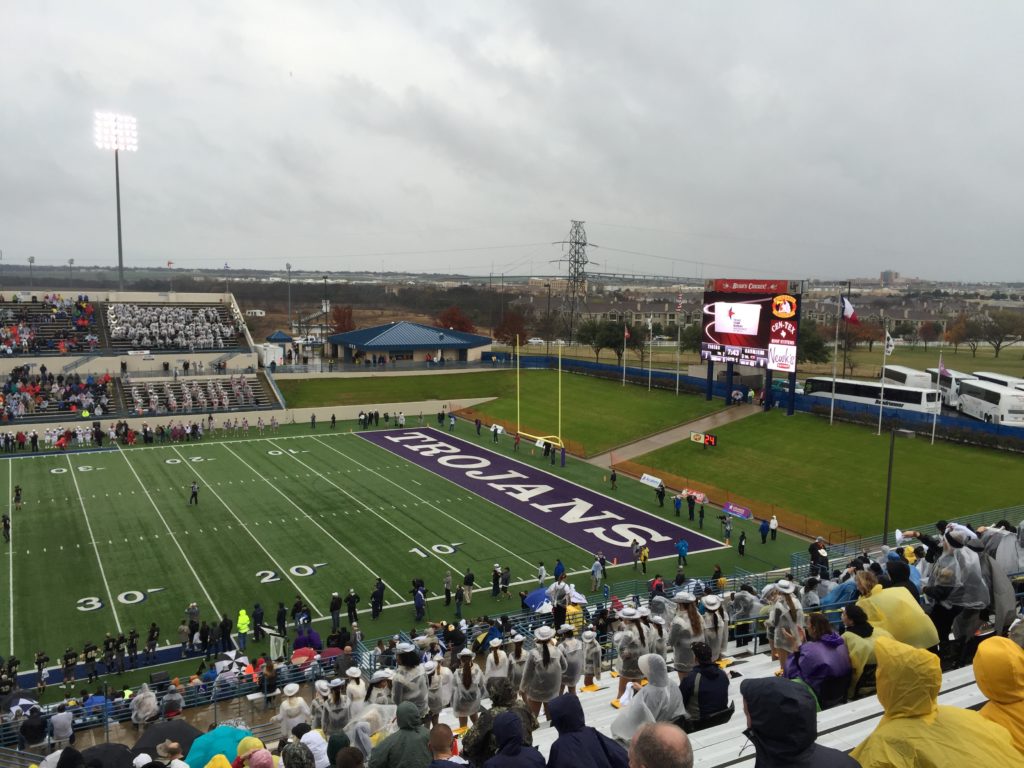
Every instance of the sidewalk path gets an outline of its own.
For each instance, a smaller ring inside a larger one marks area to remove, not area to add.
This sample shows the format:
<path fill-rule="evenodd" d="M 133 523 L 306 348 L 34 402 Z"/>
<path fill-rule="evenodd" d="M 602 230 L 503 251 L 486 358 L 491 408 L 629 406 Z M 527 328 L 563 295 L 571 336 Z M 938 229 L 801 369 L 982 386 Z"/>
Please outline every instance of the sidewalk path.
<path fill-rule="evenodd" d="M 761 412 L 761 408 L 753 404 L 744 404 L 737 406 L 732 406 L 668 430 L 616 448 L 611 451 L 586 459 L 590 463 L 603 467 L 610 466 L 613 454 L 616 461 L 630 460 L 636 457 L 680 441 L 688 440 L 691 432 L 707 432 L 721 426 Z"/>

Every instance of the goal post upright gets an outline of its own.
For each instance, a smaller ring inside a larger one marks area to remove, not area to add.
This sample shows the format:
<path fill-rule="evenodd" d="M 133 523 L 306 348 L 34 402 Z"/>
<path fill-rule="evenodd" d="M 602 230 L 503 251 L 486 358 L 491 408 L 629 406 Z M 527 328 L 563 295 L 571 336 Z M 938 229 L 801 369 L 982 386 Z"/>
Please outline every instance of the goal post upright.
<path fill-rule="evenodd" d="M 516 424 L 517 430 L 517 434 L 521 432 L 520 401 L 520 359 L 521 351 L 519 334 L 516 334 L 515 339 L 516 378 L 516 406 L 517 420 Z"/>
<path fill-rule="evenodd" d="M 558 399 L 557 422 L 557 435 L 560 445 L 562 445 L 562 346 L 558 345 Z"/>

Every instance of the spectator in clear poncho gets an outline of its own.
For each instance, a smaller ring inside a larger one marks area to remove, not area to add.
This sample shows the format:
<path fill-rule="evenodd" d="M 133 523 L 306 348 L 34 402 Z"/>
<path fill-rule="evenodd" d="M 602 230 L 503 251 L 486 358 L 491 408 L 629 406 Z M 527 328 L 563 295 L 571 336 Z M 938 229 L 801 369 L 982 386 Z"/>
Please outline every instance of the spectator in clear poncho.
<path fill-rule="evenodd" d="M 646 635 L 638 611 L 631 607 L 626 607 L 619 611 L 620 628 L 613 636 L 613 641 L 617 654 L 617 670 L 619 674 L 619 683 L 616 701 L 621 698 L 629 682 L 639 682 L 643 676 L 638 665 L 639 658 L 646 652 L 647 642 Z"/>
<path fill-rule="evenodd" d="M 704 641 L 712 650 L 713 659 L 717 661 L 724 656 L 727 648 L 729 627 L 727 618 L 721 598 L 716 595 L 706 595 L 700 600 L 704 610 L 702 617 Z"/>
<path fill-rule="evenodd" d="M 558 648 L 554 647 L 554 630 L 548 626 L 541 626 L 534 631 L 535 645 L 529 652 L 520 685 L 520 691 L 535 716 L 539 714 L 542 705 L 546 707 L 547 703 L 558 695 L 567 666 L 566 659 Z"/>
<path fill-rule="evenodd" d="M 803 611 L 799 603 L 794 596 L 796 585 L 788 580 L 779 580 L 769 594 L 769 600 L 772 605 L 765 625 L 768 632 L 769 645 L 775 657 L 779 660 L 781 669 L 785 671 L 787 658 L 799 648 L 798 631 L 804 622 Z"/>
<path fill-rule="evenodd" d="M 695 664 L 692 648 L 693 643 L 703 641 L 703 623 L 696 606 L 696 597 L 691 592 L 676 592 L 673 599 L 677 606 L 677 611 L 669 631 L 668 644 L 673 652 L 673 666 L 678 675 L 681 683 Z"/>
<path fill-rule="evenodd" d="M 452 704 L 453 713 L 459 720 L 460 727 L 466 727 L 468 721 L 477 722 L 485 690 L 483 673 L 475 662 L 475 655 L 472 650 L 465 648 L 457 655 L 461 666 L 454 672 Z"/>
<path fill-rule="evenodd" d="M 967 630 L 979 611 L 987 607 L 989 603 L 989 591 L 983 577 L 978 555 L 964 545 L 968 538 L 958 529 L 944 532 L 942 539 L 942 553 L 935 562 L 928 584 L 924 589 L 924 593 L 932 602 L 930 615 L 938 634 L 939 644 L 943 651 L 955 652 L 967 638 Z M 955 639 L 951 643 L 949 638 L 951 630 Z"/>
<path fill-rule="evenodd" d="M 1016 528 L 1008 520 L 1002 520 L 991 526 L 978 526 L 977 531 L 984 546 L 985 552 L 994 558 L 1000 570 L 1005 574 L 1009 575 L 1015 573 L 1024 572 L 1024 520 Z"/>
<path fill-rule="evenodd" d="M 647 723 L 660 722 L 672 722 L 685 713 L 682 696 L 679 686 L 669 678 L 666 664 L 664 658 L 656 654 L 644 654 L 637 663 L 649 682 L 642 687 L 634 683 L 635 692 L 628 706 L 624 707 L 611 725 L 611 735 L 621 741 L 629 741 L 637 729 Z"/>

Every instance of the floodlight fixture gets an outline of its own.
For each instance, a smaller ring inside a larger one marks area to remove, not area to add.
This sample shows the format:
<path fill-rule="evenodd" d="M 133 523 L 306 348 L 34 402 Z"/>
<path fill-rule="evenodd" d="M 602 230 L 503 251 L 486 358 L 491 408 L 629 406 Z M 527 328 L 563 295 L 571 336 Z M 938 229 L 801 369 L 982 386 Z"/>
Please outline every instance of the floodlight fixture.
<path fill-rule="evenodd" d="M 118 262 L 118 290 L 123 291 L 123 248 L 122 239 L 119 171 L 119 152 L 123 151 L 134 152 L 138 150 L 138 135 L 137 122 L 134 116 L 111 112 L 96 112 L 94 122 L 94 138 L 96 146 L 100 149 L 114 152 L 115 166 L 115 185 L 117 224 Z"/>

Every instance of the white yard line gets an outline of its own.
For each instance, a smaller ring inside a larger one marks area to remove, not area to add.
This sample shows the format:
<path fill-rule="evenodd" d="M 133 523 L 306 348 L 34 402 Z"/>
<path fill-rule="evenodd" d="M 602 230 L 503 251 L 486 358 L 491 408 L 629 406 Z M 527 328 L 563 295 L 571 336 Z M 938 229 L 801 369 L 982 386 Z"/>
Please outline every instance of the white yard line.
<path fill-rule="evenodd" d="M 321 616 L 325 616 L 305 594 L 291 577 L 287 568 L 282 567 L 273 556 L 224 500 L 199 472 L 194 464 L 190 464 L 189 468 L 194 474 L 202 482 L 206 489 L 210 491 L 238 523 L 241 528 L 248 534 L 262 551 L 267 555 L 277 568 L 279 573 L 287 578 L 309 607 Z M 175 446 L 174 451 L 181 458 L 183 462 L 187 462 L 187 458 Z"/>
<path fill-rule="evenodd" d="M 75 473 L 75 469 L 68 454 L 66 457 L 70 474 L 77 493 L 87 527 L 90 539 L 94 549 L 99 567 L 100 573 L 107 593 L 110 606 L 114 616 L 116 626 L 119 633 L 123 630 L 117 612 L 116 605 L 105 571 L 88 515 L 85 503 L 80 490 Z"/>
<path fill-rule="evenodd" d="M 12 477 L 13 469 L 13 462 L 8 461 L 9 472 L 8 475 L 8 488 L 9 510 L 8 514 L 11 523 L 12 537 L 12 542 L 8 542 L 9 574 L 9 602 L 10 634 L 9 640 L 11 657 L 15 656 L 14 647 L 14 629 L 15 625 L 14 612 L 13 564 L 13 557 L 14 551 L 13 538 L 15 534 L 13 527 L 13 481 Z"/>
<path fill-rule="evenodd" d="M 287 495 L 230 448 L 225 442 L 223 446 L 237 459 L 252 471 L 254 475 L 263 481 L 318 528 L 332 541 L 345 551 L 349 557 L 360 565 L 372 576 L 376 578 L 378 574 L 348 548 Z M 385 586 L 401 599 L 405 596 L 385 581 Z"/>
<path fill-rule="evenodd" d="M 423 552 L 441 561 L 456 575 L 462 573 L 460 569 L 453 565 L 443 557 L 432 550 L 430 546 L 419 542 L 363 501 L 354 496 L 345 489 L 338 485 L 290 452 L 282 451 L 283 455 L 288 456 L 300 464 L 369 512 L 413 543 Z M 274 445 L 272 439 L 270 444 Z"/>
<path fill-rule="evenodd" d="M 207 600 L 209 605 L 214 611 L 215 615 L 222 615 L 190 561 L 180 543 L 134 468 L 131 464 L 126 452 L 121 451 L 119 446 L 118 450 L 124 459 L 128 467 L 139 484 L 154 510 L 157 514 L 181 555 L 183 561 L 191 572 Z"/>
<path fill-rule="evenodd" d="M 422 503 L 442 514 L 486 541 L 525 563 L 532 568 L 537 567 L 534 562 L 523 557 L 481 533 L 464 521 L 446 512 L 439 507 L 384 475 L 354 459 L 343 452 L 322 442 L 317 437 L 313 440 L 341 456 L 348 461 L 375 475 L 396 488 L 408 494 Z M 457 483 L 452 483 L 457 487 L 482 498 L 484 498 L 469 488 Z M 444 480 L 448 480 L 437 473 L 430 473 Z M 499 505 L 493 505 L 507 512 L 513 514 Z M 577 545 L 567 541 L 577 549 L 582 549 Z M 400 455 L 389 452 L 401 459 L 405 461 Z M 419 466 L 410 462 L 406 462 L 414 466 Z M 483 499 L 491 504 L 489 500 Z M 518 519 L 524 519 L 517 516 Z"/>

